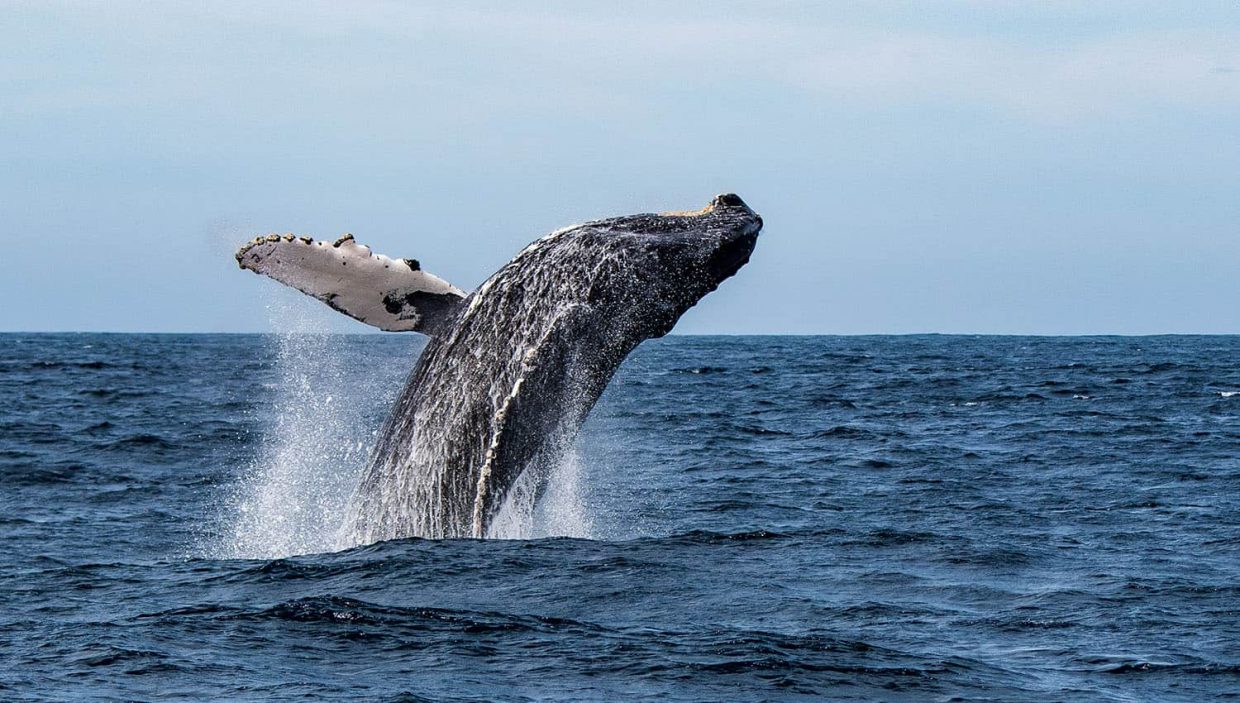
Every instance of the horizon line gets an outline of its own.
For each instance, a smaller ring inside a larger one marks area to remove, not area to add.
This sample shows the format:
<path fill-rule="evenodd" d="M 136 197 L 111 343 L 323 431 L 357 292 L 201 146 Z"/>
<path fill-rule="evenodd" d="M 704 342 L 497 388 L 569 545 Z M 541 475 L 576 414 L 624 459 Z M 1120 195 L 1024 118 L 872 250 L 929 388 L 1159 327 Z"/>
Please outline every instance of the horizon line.
<path fill-rule="evenodd" d="M 1086 338 L 1109 337 L 1139 338 L 1150 337 L 1231 337 L 1240 336 L 1240 332 L 1147 332 L 1133 333 L 1097 332 L 1056 333 L 1036 332 L 772 332 L 750 333 L 704 332 L 671 332 L 664 337 L 923 337 L 930 336 L 953 337 L 1031 337 L 1060 338 L 1069 337 Z M 286 332 L 275 330 L 257 331 L 160 331 L 69 330 L 0 330 L 0 335 L 67 335 L 204 336 L 264 336 L 303 335 L 351 337 L 426 336 L 376 331 L 343 332 L 339 331 L 304 331 Z"/>

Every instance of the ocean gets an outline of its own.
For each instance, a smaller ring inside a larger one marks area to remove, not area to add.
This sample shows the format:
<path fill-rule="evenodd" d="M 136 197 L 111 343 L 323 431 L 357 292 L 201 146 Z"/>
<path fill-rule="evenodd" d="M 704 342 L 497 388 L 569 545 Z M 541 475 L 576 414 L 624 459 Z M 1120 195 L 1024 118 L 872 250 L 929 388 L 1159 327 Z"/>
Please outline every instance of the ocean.
<path fill-rule="evenodd" d="M 670 337 L 645 343 L 622 366 L 534 514 L 510 515 L 488 540 L 403 540 L 360 546 L 340 542 L 339 528 L 352 487 L 379 425 L 422 345 L 416 335 L 270 335 L 0 334 L 0 698 L 6 701 L 333 700 L 366 701 L 1212 701 L 1240 699 L 1240 337 Z"/>

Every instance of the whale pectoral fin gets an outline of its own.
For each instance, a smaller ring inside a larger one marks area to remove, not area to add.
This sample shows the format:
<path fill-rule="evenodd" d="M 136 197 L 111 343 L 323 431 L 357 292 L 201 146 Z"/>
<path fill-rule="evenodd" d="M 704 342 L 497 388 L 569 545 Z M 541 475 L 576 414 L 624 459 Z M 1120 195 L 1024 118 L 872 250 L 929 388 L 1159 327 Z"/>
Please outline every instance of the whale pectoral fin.
<path fill-rule="evenodd" d="M 258 238 L 242 247 L 235 256 L 240 267 L 269 277 L 304 292 L 352 318 L 386 331 L 416 331 L 433 335 L 443 322 L 453 317 L 465 296 L 464 292 L 440 278 L 420 270 L 419 262 L 409 259 L 395 259 L 372 253 L 368 247 L 356 243 L 350 234 L 332 243 L 288 235 L 269 235 Z"/>

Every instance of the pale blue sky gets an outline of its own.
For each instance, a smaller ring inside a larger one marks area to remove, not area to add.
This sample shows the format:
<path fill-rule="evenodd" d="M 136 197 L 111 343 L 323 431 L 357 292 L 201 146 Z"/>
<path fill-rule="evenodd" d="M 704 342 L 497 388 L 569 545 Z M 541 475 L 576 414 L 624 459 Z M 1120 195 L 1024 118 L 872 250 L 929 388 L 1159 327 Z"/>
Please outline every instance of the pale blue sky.
<path fill-rule="evenodd" d="M 0 8 L 0 330 L 260 331 L 272 328 L 278 285 L 237 269 L 230 252 L 252 235 L 278 230 L 330 239 L 346 231 L 385 254 L 412 258 L 465 289 L 473 288 L 529 241 L 559 226 L 607 215 L 699 207 L 718 191 L 737 191 L 768 224 L 751 264 L 684 318 L 676 331 L 707 333 L 1087 333 L 1240 332 L 1240 2 L 1091 2 L 727 3 L 694 3 L 384 3 L 4 3 Z M 344 319 L 336 329 L 365 329 Z"/>

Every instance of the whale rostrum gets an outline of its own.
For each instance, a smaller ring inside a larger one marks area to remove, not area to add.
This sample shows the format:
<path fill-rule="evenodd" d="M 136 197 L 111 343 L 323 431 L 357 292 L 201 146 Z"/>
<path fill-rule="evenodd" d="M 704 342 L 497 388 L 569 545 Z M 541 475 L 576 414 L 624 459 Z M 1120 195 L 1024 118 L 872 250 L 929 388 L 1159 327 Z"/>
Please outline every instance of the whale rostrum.
<path fill-rule="evenodd" d="M 524 499 L 532 505 L 621 362 L 643 340 L 666 335 L 683 313 L 749 261 L 763 221 L 735 194 L 718 195 L 704 210 L 690 213 L 642 214 L 588 222 L 556 231 L 532 243 L 470 294 L 423 270 L 417 261 L 376 255 L 347 235 L 332 243 L 285 235 L 268 235 L 243 246 L 235 256 L 240 266 L 291 286 L 360 321 L 387 331 L 418 331 L 430 337 L 384 425 L 352 499 L 345 541 L 354 545 L 402 537 L 485 537 L 504 500 Z"/>

